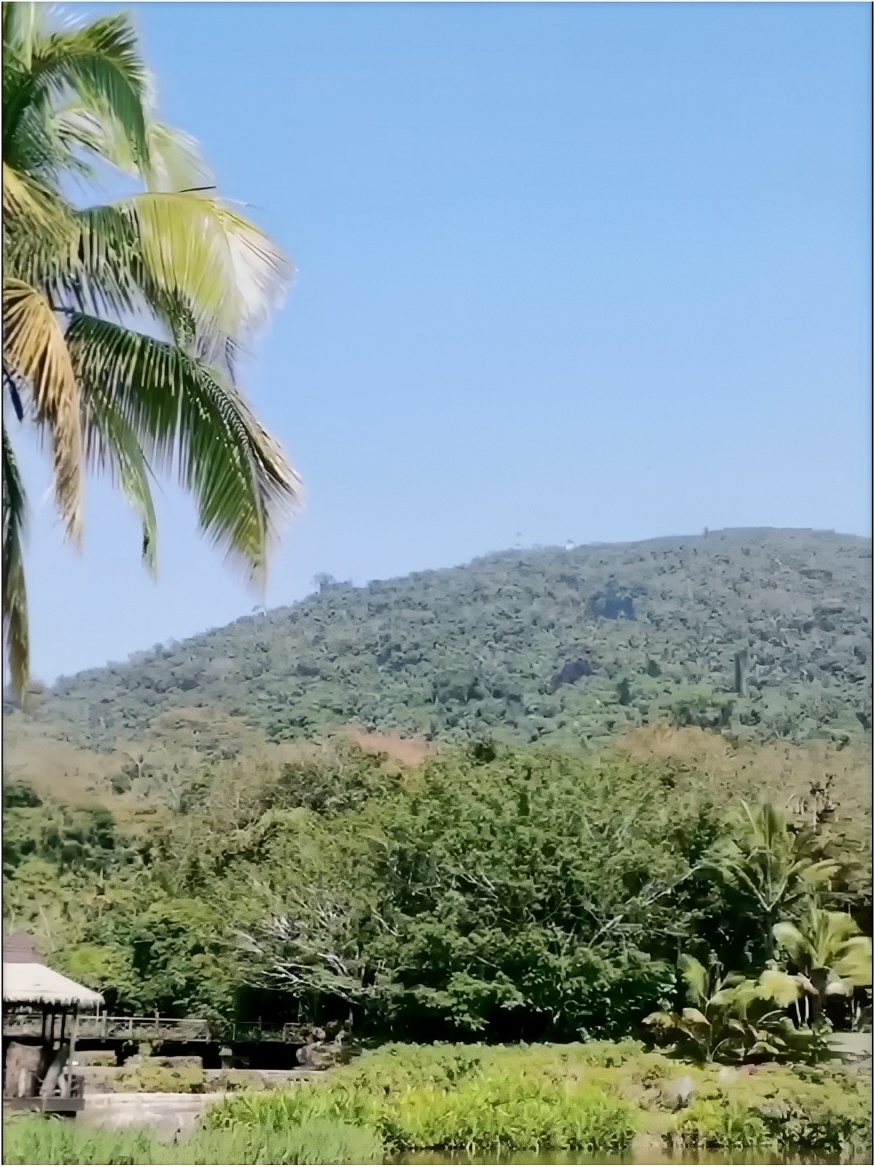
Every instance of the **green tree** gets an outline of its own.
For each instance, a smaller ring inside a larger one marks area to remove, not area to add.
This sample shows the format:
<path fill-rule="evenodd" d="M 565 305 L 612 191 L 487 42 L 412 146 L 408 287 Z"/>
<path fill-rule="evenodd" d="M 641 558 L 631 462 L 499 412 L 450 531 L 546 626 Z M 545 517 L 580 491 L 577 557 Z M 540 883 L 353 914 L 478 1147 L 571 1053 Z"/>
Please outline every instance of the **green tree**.
<path fill-rule="evenodd" d="M 144 565 L 156 571 L 157 531 L 150 481 L 153 470 L 172 473 L 197 501 L 200 527 L 211 541 L 242 561 L 252 582 L 261 583 L 272 538 L 299 497 L 299 480 L 274 439 L 259 425 L 236 380 L 237 355 L 276 309 L 288 279 L 288 262 L 265 234 L 216 196 L 213 178 L 191 138 L 157 120 L 153 84 L 128 17 L 114 13 L 74 28 L 51 24 L 52 9 L 40 3 L 3 3 L 3 382 L 12 414 L 51 446 L 56 505 L 69 538 L 78 545 L 83 531 L 83 485 L 87 470 L 109 474 L 140 516 Z M 28 675 L 28 620 L 22 544 L 27 507 L 26 493 L 3 415 L 3 620 L 13 688 L 21 697 Z M 76 206 L 66 194 L 75 178 L 97 194 L 108 166 L 137 179 L 138 192 L 108 205 Z"/>
<path fill-rule="evenodd" d="M 791 828 L 786 818 L 771 803 L 755 808 L 742 801 L 740 811 L 727 833 L 721 837 L 711 853 L 711 861 L 724 880 L 737 892 L 757 932 L 752 962 L 760 967 L 773 955 L 773 929 L 781 916 L 798 916 L 805 908 L 814 894 L 830 888 L 831 882 L 841 872 L 841 864 L 826 856 L 823 843 L 808 827 Z"/>

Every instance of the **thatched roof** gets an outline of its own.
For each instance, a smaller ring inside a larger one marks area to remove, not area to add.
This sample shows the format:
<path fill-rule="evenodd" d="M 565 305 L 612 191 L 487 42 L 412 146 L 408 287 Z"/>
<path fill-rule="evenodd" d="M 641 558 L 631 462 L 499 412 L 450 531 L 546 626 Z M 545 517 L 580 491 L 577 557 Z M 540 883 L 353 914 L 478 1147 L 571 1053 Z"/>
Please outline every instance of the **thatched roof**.
<path fill-rule="evenodd" d="M 4 964 L 15 963 L 43 963 L 42 955 L 37 947 L 33 938 L 25 932 L 18 932 L 5 939 L 3 943 L 2 959 Z"/>
<path fill-rule="evenodd" d="M 27 963 L 16 960 L 9 962 L 3 961 L 3 1003 L 33 1005 L 49 1005 L 64 1007 L 96 1008 L 103 1004 L 102 996 L 40 963 Z"/>

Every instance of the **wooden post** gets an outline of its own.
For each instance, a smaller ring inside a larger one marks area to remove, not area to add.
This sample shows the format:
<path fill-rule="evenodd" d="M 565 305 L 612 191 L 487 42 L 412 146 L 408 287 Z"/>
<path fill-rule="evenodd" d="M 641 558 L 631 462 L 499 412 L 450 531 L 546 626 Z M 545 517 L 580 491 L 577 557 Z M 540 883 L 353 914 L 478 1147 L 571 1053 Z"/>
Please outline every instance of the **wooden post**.
<path fill-rule="evenodd" d="M 78 1030 L 78 1006 L 74 1004 L 72 1009 L 69 1046 L 70 1050 L 69 1057 L 69 1074 L 70 1096 L 74 1095 L 75 1056 L 76 1048 L 76 1042 Z"/>
<path fill-rule="evenodd" d="M 68 1053 L 67 1063 L 66 1066 L 61 1068 L 58 1080 L 59 1096 L 64 1097 L 68 1096 L 67 1092 L 69 1088 L 71 1067 Z M 60 1026 L 58 1047 L 60 1056 L 64 1049 L 67 1014 L 67 1008 L 62 1006 L 60 1017 Z"/>

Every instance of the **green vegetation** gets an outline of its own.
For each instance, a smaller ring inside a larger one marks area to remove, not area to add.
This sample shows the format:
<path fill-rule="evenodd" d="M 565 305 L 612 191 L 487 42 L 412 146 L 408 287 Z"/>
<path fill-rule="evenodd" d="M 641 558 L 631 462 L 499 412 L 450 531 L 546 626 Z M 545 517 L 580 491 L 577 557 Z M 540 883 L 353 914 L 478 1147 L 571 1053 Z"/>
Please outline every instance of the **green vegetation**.
<path fill-rule="evenodd" d="M 298 480 L 276 443 L 258 424 L 236 381 L 237 355 L 274 311 L 289 276 L 287 261 L 263 233 L 215 194 L 214 180 L 191 138 L 158 121 L 153 84 L 128 15 L 109 14 L 71 28 L 44 4 L 3 3 L 3 387 L 5 403 L 3 430 L 3 624 L 13 689 L 21 696 L 30 666 L 22 539 L 28 502 L 10 437 L 15 422 L 32 426 L 51 449 L 56 507 L 69 539 L 82 540 L 85 470 L 108 473 L 141 518 L 144 565 L 154 574 L 157 563 L 157 529 L 150 480 L 155 471 L 171 472 L 195 498 L 200 526 L 210 541 L 242 561 L 247 573 L 260 580 L 277 524 L 298 496 Z M 136 193 L 107 205 L 98 205 L 112 170 L 136 182 Z M 74 179 L 83 184 L 89 204 L 78 207 L 67 196 Z"/>
<path fill-rule="evenodd" d="M 618 1043 L 504 1048 L 477 1046 L 389 1046 L 329 1075 L 327 1083 L 267 1094 L 235 1097 L 211 1109 L 207 1118 L 212 1129 L 285 1131 L 320 1117 L 346 1120 L 379 1133 L 388 1152 L 434 1148 L 455 1148 L 470 1151 L 554 1150 L 623 1151 L 639 1133 L 686 1146 L 724 1148 L 771 1148 L 777 1151 L 803 1146 L 826 1153 L 869 1143 L 871 1118 L 867 1085 L 838 1069 L 790 1070 L 773 1066 L 751 1073 L 708 1066 L 683 1070 L 689 1082 L 678 1081 L 679 1064 L 632 1041 Z M 687 1104 L 679 1107 L 679 1091 Z"/>
<path fill-rule="evenodd" d="M 440 751 L 417 766 L 405 766 L 340 739 L 279 762 L 219 763 L 173 777 L 170 803 L 121 795 L 108 807 L 64 807 L 14 787 L 6 813 L 6 921 L 36 930 L 54 964 L 105 993 L 111 1010 L 242 1020 L 264 1016 L 319 1025 L 352 1017 L 356 1039 L 415 1035 L 421 1040 L 557 1041 L 627 1036 L 653 1012 L 676 1013 L 686 1002 L 677 960 L 682 953 L 756 980 L 779 955 L 772 931 L 777 922 L 806 930 L 810 907 L 852 915 L 868 934 L 871 894 L 865 866 L 853 867 L 853 838 L 838 826 L 811 821 L 807 802 L 789 813 L 747 811 L 700 771 L 664 761 L 639 762 L 619 750 L 599 758 L 577 752 L 480 744 Z M 830 994 L 825 1011 L 838 1025 L 850 1023 L 850 1001 Z M 768 844 L 750 842 L 755 824 L 768 826 Z"/>
<path fill-rule="evenodd" d="M 353 723 L 365 729 L 460 741 L 489 735 L 506 742 L 544 740 L 566 748 L 598 747 L 626 728 L 662 723 L 713 728 L 750 740 L 867 742 L 871 724 L 871 540 L 821 531 L 740 530 L 630 544 L 503 553 L 456 568 L 356 586 L 322 581 L 318 593 L 291 607 L 241 619 L 233 624 L 63 681 L 42 696 L 35 726 L 39 733 L 103 751 L 142 738 L 161 715 L 195 705 L 235 714 L 277 743 L 310 736 Z M 743 684 L 737 684 L 736 661 L 743 651 Z"/>
<path fill-rule="evenodd" d="M 734 974 L 724 975 L 716 962 L 709 970 L 694 958 L 684 955 L 678 963 L 686 986 L 688 1005 L 679 1013 L 656 1012 L 645 1019 L 645 1024 L 676 1039 L 673 1049 L 694 1062 L 747 1062 L 766 1057 L 775 1061 L 815 1061 L 827 1053 L 826 1045 L 820 1033 L 809 1028 L 797 1027 L 785 1011 L 787 1005 L 794 1004 L 804 995 L 804 984 L 783 970 L 768 968 L 756 979 Z M 860 985 L 868 983 L 864 973 Z"/>
<path fill-rule="evenodd" d="M 133 1130 L 113 1131 L 84 1127 L 80 1124 L 27 1117 L 4 1122 L 3 1157 L 6 1164 L 260 1164 L 369 1164 L 383 1162 L 381 1143 L 373 1133 L 335 1121 L 315 1120 L 282 1130 L 253 1131 L 244 1129 L 216 1131 L 199 1131 L 176 1144 L 161 1140 L 149 1132 Z"/>

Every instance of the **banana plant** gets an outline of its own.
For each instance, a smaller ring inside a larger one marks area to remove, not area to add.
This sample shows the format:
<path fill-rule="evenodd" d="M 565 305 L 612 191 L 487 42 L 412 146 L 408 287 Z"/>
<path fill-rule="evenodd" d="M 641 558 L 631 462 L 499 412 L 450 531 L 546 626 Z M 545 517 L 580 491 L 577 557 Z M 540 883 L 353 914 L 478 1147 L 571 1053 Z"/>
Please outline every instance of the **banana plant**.
<path fill-rule="evenodd" d="M 850 997 L 855 988 L 872 987 L 872 939 L 863 934 L 853 918 L 846 913 L 827 910 L 811 903 L 797 925 L 786 920 L 774 925 L 773 934 L 779 949 L 804 982 L 806 989 L 804 997 L 805 1019 L 811 1025 L 821 1020 L 825 999 L 832 996 Z"/>
<path fill-rule="evenodd" d="M 707 968 L 693 956 L 683 955 L 679 963 L 681 975 L 685 983 L 689 1004 L 678 1013 L 658 1012 L 648 1015 L 644 1023 L 670 1042 L 673 1051 L 697 1062 L 741 1062 L 755 1060 L 810 1060 L 820 1054 L 822 1044 L 810 1030 L 797 1029 L 787 1015 L 785 1008 L 805 993 L 804 979 L 775 969 L 766 970 L 759 979 L 746 978 L 739 974 L 723 975 L 718 963 L 714 962 Z"/>

